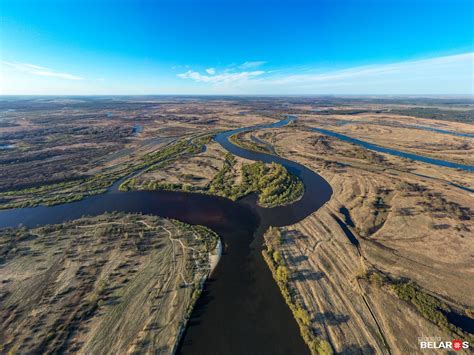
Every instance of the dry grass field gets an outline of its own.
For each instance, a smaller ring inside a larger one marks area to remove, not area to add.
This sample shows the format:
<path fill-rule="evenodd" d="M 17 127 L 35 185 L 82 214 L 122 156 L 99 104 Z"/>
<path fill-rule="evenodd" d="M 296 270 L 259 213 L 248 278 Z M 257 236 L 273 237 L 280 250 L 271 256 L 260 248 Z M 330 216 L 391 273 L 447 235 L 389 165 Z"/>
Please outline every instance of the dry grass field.
<path fill-rule="evenodd" d="M 298 123 L 297 127 L 268 131 L 257 132 L 257 136 L 275 146 L 277 152 L 284 157 L 300 162 L 322 175 L 331 185 L 334 191 L 333 197 L 325 206 L 298 224 L 283 229 L 282 253 L 293 276 L 290 285 L 310 312 L 314 333 L 329 340 L 337 352 L 354 351 L 382 353 L 390 352 L 400 354 L 417 352 L 419 336 L 440 336 L 448 341 L 457 334 L 468 337 L 467 333 L 455 333 L 436 325 L 419 312 L 415 306 L 398 297 L 392 286 L 377 281 L 377 277 L 366 277 L 372 273 L 388 276 L 394 280 L 403 279 L 410 280 L 419 285 L 423 295 L 432 295 L 458 313 L 472 317 L 474 306 L 472 295 L 474 275 L 473 261 L 474 249 L 474 195 L 448 183 L 454 182 L 467 186 L 474 186 L 474 174 L 453 169 L 436 167 L 370 151 L 317 133 L 305 131 L 303 125 L 316 126 L 320 124 L 318 116 Z M 408 150 L 411 141 L 399 141 L 400 149 Z M 374 134 L 374 142 L 382 144 L 383 136 Z M 387 142 L 393 138 L 388 135 Z"/>
<path fill-rule="evenodd" d="M 92 218 L 84 218 L 59 225 L 53 225 L 32 229 L 1 229 L 0 282 L 0 312 L 1 316 L 0 353 L 79 353 L 83 354 L 126 353 L 171 353 L 174 348 L 210 268 L 208 247 L 215 243 L 215 239 L 204 243 L 200 238 L 216 238 L 211 235 L 201 236 L 200 231 L 188 225 L 159 218 L 143 215 L 107 214 Z"/>
<path fill-rule="evenodd" d="M 198 154 L 186 156 L 162 167 L 141 173 L 135 177 L 135 189 L 145 189 L 152 184 L 173 184 L 188 185 L 198 189 L 204 189 L 221 170 L 224 165 L 227 151 L 221 147 L 219 143 L 212 141 L 206 144 L 205 151 Z M 232 168 L 232 178 L 233 184 L 240 184 L 242 179 L 241 172 L 242 164 L 248 164 L 252 162 L 242 158 L 235 157 L 236 162 Z"/>
<path fill-rule="evenodd" d="M 474 145 L 472 137 L 456 136 L 428 130 L 419 129 L 415 127 L 424 127 L 474 135 L 474 129 L 472 125 L 453 121 L 448 123 L 425 119 L 390 115 L 361 114 L 349 116 L 352 119 L 334 118 L 339 124 L 334 124 L 334 121 L 325 122 L 320 127 L 326 128 L 345 135 L 382 146 L 439 159 L 470 165 L 474 165 Z M 319 122 L 319 116 L 305 118 L 302 122 Z"/>
<path fill-rule="evenodd" d="M 146 99 L 128 99 L 100 98 L 80 100 L 26 98 L 21 100 L 0 102 L 0 142 L 8 149 L 0 149 L 0 208 L 22 207 L 43 204 L 47 205 L 77 200 L 91 194 L 103 193 L 114 181 L 150 163 L 150 158 L 165 146 L 203 133 L 274 121 L 268 114 L 258 112 L 250 105 L 233 101 L 218 100 Z"/>
<path fill-rule="evenodd" d="M 308 166 L 327 180 L 334 190 L 331 200 L 310 216 L 296 224 L 281 229 L 280 261 L 288 267 L 288 286 L 296 302 L 309 314 L 308 326 L 316 337 L 325 341 L 338 353 L 367 353 L 406 354 L 419 352 L 418 336 L 437 336 L 445 340 L 473 338 L 445 316 L 454 313 L 474 319 L 474 173 L 445 168 L 373 151 L 309 130 L 317 126 L 384 147 L 473 166 L 474 138 L 426 130 L 430 128 L 474 135 L 474 106 L 472 100 L 423 98 L 218 98 L 127 97 L 77 99 L 26 98 L 0 100 L 0 208 L 63 203 L 106 191 L 116 180 L 138 171 L 128 189 L 168 189 L 213 193 L 234 199 L 250 192 L 263 192 L 264 186 L 247 189 L 244 172 L 251 162 L 230 155 L 210 137 L 217 131 L 272 122 L 288 114 L 299 116 L 296 122 L 284 128 L 257 130 L 236 136 L 237 143 L 251 149 L 273 153 Z M 91 353 L 170 353 L 199 292 L 199 285 L 209 272 L 208 247 L 195 239 L 196 231 L 180 223 L 142 215 L 105 215 L 68 222 L 62 225 L 0 231 L 0 353 L 68 352 Z M 245 176 L 256 177 L 265 170 L 255 165 Z M 269 174 L 282 171 L 274 167 Z"/>

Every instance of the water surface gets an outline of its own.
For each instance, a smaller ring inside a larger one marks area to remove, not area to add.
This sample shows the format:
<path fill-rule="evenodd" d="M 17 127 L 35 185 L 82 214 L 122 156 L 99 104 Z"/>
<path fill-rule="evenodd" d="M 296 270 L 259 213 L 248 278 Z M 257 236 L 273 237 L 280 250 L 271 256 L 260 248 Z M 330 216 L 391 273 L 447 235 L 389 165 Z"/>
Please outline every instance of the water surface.
<path fill-rule="evenodd" d="M 454 131 L 441 129 L 429 126 L 420 125 L 406 124 L 389 122 L 369 121 L 371 122 L 366 121 L 354 120 L 341 120 L 336 123 L 337 125 L 342 126 L 352 124 L 366 124 L 379 125 L 398 128 L 407 128 L 423 130 L 435 132 L 437 133 L 470 138 L 474 138 L 474 134 L 458 132 Z"/>
<path fill-rule="evenodd" d="M 305 186 L 304 197 L 291 205 L 267 209 L 256 205 L 256 195 L 251 195 L 236 202 L 210 195 L 170 191 L 140 191 L 118 192 L 119 180 L 104 194 L 89 197 L 80 201 L 48 207 L 44 206 L 0 211 L 0 227 L 23 225 L 30 227 L 67 221 L 86 215 L 96 215 L 113 211 L 141 213 L 176 219 L 188 223 L 205 225 L 217 232 L 223 241 L 224 248 L 222 258 L 211 276 L 205 284 L 202 296 L 198 300 L 178 349 L 179 354 L 308 354 L 309 350 L 299 334 L 299 328 L 283 298 L 261 254 L 262 235 L 269 225 L 282 226 L 296 223 L 318 209 L 331 197 L 332 191 L 330 185 L 316 173 L 297 163 L 272 155 L 250 151 L 236 146 L 228 141 L 228 137 L 237 132 L 258 128 L 269 128 L 280 127 L 292 121 L 293 117 L 271 124 L 238 129 L 217 135 L 216 140 L 226 149 L 234 154 L 248 159 L 279 163 L 301 178 Z"/>
<path fill-rule="evenodd" d="M 326 129 L 318 128 L 309 128 L 312 130 L 323 134 L 329 136 L 337 138 L 344 141 L 359 145 L 365 148 L 379 152 L 385 153 L 396 156 L 426 163 L 439 166 L 463 170 L 473 172 L 474 170 L 474 166 L 456 163 L 428 157 L 424 156 L 401 151 L 385 147 L 380 146 L 354 138 L 338 133 Z"/>

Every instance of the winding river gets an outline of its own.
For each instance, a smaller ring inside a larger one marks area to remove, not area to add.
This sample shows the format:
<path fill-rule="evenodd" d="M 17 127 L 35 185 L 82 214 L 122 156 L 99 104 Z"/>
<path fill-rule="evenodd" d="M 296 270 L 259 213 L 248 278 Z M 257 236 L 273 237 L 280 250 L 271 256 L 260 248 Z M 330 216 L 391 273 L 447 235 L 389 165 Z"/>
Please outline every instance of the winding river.
<path fill-rule="evenodd" d="M 439 166 L 463 170 L 467 171 L 474 172 L 474 166 L 447 161 L 428 157 L 411 153 L 401 151 L 381 146 L 344 135 L 336 132 L 325 129 L 319 128 L 310 128 L 310 130 L 329 136 L 334 137 L 347 142 L 355 144 L 374 151 L 385 153 L 396 156 L 426 163 Z"/>
<path fill-rule="evenodd" d="M 216 196 L 172 191 L 138 191 L 120 192 L 117 187 L 124 179 L 119 180 L 104 194 L 89 197 L 80 201 L 48 207 L 44 206 L 5 210 L 0 210 L 0 227 L 14 227 L 20 224 L 29 227 L 58 223 L 79 218 L 85 215 L 91 216 L 114 211 L 148 214 L 180 220 L 187 223 L 205 225 L 219 234 L 224 245 L 223 256 L 209 279 L 205 283 L 203 292 L 194 309 L 178 348 L 178 353 L 189 354 L 266 353 L 277 354 L 308 354 L 309 350 L 301 338 L 297 324 L 280 294 L 279 289 L 261 255 L 262 235 L 269 226 L 284 226 L 296 223 L 320 208 L 332 195 L 332 188 L 323 178 L 304 166 L 277 156 L 248 150 L 232 144 L 228 138 L 235 133 L 257 129 L 282 127 L 294 120 L 295 116 L 289 116 L 282 121 L 238 129 L 218 134 L 215 139 L 229 152 L 249 160 L 280 163 L 303 181 L 306 191 L 300 200 L 288 206 L 265 208 L 258 206 L 256 194 L 250 195 L 236 202 Z M 326 130 L 313 128 L 313 130 L 374 150 L 441 166 L 473 171 L 474 167 L 438 160 L 385 148 Z"/>
<path fill-rule="evenodd" d="M 224 245 L 223 256 L 209 279 L 205 283 L 203 292 L 194 309 L 178 348 L 178 353 L 189 354 L 224 354 L 233 353 L 308 354 L 309 350 L 301 338 L 297 324 L 280 294 L 279 289 L 261 255 L 262 235 L 269 226 L 282 226 L 294 224 L 314 212 L 330 199 L 332 192 L 330 185 L 321 177 L 301 164 L 273 155 L 247 150 L 231 143 L 228 138 L 234 133 L 259 129 L 281 127 L 291 122 L 295 117 L 290 115 L 283 121 L 238 129 L 218 134 L 215 139 L 227 150 L 235 155 L 251 160 L 280 163 L 303 181 L 305 188 L 304 196 L 298 201 L 288 206 L 265 208 L 258 206 L 256 194 L 250 195 L 236 202 L 210 195 L 170 191 L 139 191 L 119 192 L 118 187 L 123 180 L 117 181 L 105 194 L 88 197 L 80 201 L 48 207 L 42 206 L 31 208 L 0 210 L 0 227 L 14 227 L 20 224 L 30 227 L 73 220 L 85 215 L 97 215 L 107 212 L 117 211 L 148 214 L 180 220 L 187 223 L 205 225 L 219 234 Z M 472 171 L 473 167 L 442 161 L 384 148 L 330 131 L 319 129 L 313 130 L 375 150 L 433 164 Z"/>
<path fill-rule="evenodd" d="M 278 354 L 308 354 L 309 350 L 301 338 L 297 324 L 280 294 L 279 289 L 261 255 L 262 235 L 269 225 L 282 226 L 294 224 L 315 211 L 331 198 L 332 192 L 330 185 L 321 177 L 309 169 L 297 163 L 272 155 L 250 151 L 234 145 L 227 139 L 234 133 L 256 129 L 282 127 L 295 118 L 290 116 L 284 120 L 270 124 L 247 127 L 218 134 L 216 140 L 228 151 L 246 159 L 280 163 L 302 180 L 305 186 L 304 197 L 291 205 L 267 209 L 257 205 L 257 195 L 250 195 L 236 202 L 210 195 L 170 191 L 136 191 L 118 192 L 119 180 L 105 194 L 88 197 L 80 201 L 60 205 L 4 210 L 0 210 L 0 227 L 14 227 L 20 224 L 30 227 L 67 221 L 86 215 L 97 215 L 107 212 L 116 211 L 148 214 L 177 219 L 187 223 L 205 225 L 219 234 L 224 245 L 223 256 L 209 279 L 205 283 L 203 292 L 194 309 L 178 348 L 178 353 L 189 354 L 265 353 Z"/>
<path fill-rule="evenodd" d="M 374 125 L 378 125 L 397 128 L 405 128 L 423 130 L 443 134 L 456 136 L 461 137 L 474 138 L 474 134 L 469 133 L 465 133 L 442 129 L 434 127 L 421 125 L 409 124 L 395 123 L 375 121 L 348 120 L 342 120 L 338 122 L 337 121 L 337 125 L 342 126 L 353 124 Z"/>

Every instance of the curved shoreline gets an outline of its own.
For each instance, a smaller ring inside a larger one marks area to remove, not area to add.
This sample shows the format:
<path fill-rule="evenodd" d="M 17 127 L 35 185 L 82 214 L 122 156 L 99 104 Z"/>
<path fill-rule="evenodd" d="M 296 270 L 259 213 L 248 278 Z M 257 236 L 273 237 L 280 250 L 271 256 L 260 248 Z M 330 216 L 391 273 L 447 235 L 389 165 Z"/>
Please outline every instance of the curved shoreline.
<path fill-rule="evenodd" d="M 333 195 L 330 185 L 320 176 L 300 164 L 278 157 L 246 150 L 229 143 L 226 136 L 237 130 L 217 134 L 222 146 L 233 154 L 246 157 L 250 160 L 279 163 L 301 179 L 306 187 L 302 198 L 290 205 L 271 208 L 264 208 L 256 204 L 256 195 L 249 195 L 236 202 L 220 197 L 193 193 L 162 191 L 137 191 L 121 192 L 114 189 L 121 181 L 117 181 L 106 193 L 89 197 L 79 201 L 57 205 L 5 210 L 0 210 L 0 227 L 23 225 L 30 226 L 53 224 L 87 215 L 96 215 L 109 211 L 136 212 L 175 219 L 191 224 L 199 224 L 209 227 L 221 237 L 222 257 L 215 264 L 193 309 L 177 351 L 181 353 L 207 353 L 231 348 L 240 353 L 249 351 L 281 353 L 296 352 L 302 354 L 310 352 L 299 333 L 298 326 L 282 297 L 274 280 L 260 253 L 260 246 L 255 247 L 269 225 L 281 226 L 296 223 L 322 206 Z M 240 128 L 239 131 L 267 128 L 280 127 L 291 121 L 293 117 L 288 117 L 284 120 L 268 124 Z M 265 340 L 269 337 L 277 339 L 269 345 Z"/>
<path fill-rule="evenodd" d="M 333 192 L 330 184 L 315 172 L 303 165 L 271 154 L 249 150 L 233 144 L 228 138 L 235 133 L 260 129 L 281 127 L 291 122 L 295 116 L 289 116 L 285 119 L 277 122 L 236 129 L 217 134 L 216 139 L 224 149 L 238 156 L 251 160 L 267 163 L 276 162 L 301 179 L 304 185 L 304 195 L 289 205 L 267 208 L 258 205 L 256 195 L 249 195 L 235 202 L 230 200 L 212 195 L 171 191 L 137 191 L 121 192 L 116 190 L 119 180 L 105 193 L 67 204 L 0 211 L 0 226 L 16 226 L 20 223 L 29 226 L 57 223 L 70 219 L 78 218 L 85 214 L 96 215 L 108 211 L 138 212 L 176 219 L 187 223 L 204 225 L 214 230 L 220 237 L 214 253 L 209 255 L 210 272 L 202 285 L 202 293 L 195 303 L 187 323 L 180 332 L 180 338 L 174 350 L 180 353 L 207 353 L 231 348 L 240 353 L 248 351 L 282 353 L 295 352 L 303 354 L 309 351 L 300 335 L 298 325 L 285 302 L 261 253 L 263 234 L 269 226 L 279 227 L 297 223 L 322 207 L 331 197 Z M 265 341 L 269 336 L 276 339 L 271 345 Z"/>
<path fill-rule="evenodd" d="M 337 123 L 337 125 L 343 126 L 353 124 L 362 124 L 379 125 L 388 127 L 399 128 L 411 128 L 420 130 L 429 131 L 442 134 L 451 135 L 461 137 L 470 138 L 474 138 L 474 134 L 470 133 L 457 132 L 455 131 L 442 129 L 435 127 L 422 125 L 412 124 L 391 123 L 387 123 L 376 121 L 349 120 L 344 120 Z"/>
<path fill-rule="evenodd" d="M 222 243 L 219 235 L 218 238 L 215 249 L 208 253 L 209 263 L 210 268 L 208 274 L 201 281 L 199 285 L 199 290 L 200 294 L 203 291 L 205 283 L 210 277 L 217 266 L 222 255 Z M 183 323 L 180 327 L 177 333 L 176 340 L 172 349 L 171 350 L 171 354 L 176 354 L 180 346 L 183 336 L 185 333 L 188 323 L 190 319 L 189 314 L 187 314 Z M 191 306 L 193 310 L 197 302 L 197 298 Z"/>
<path fill-rule="evenodd" d="M 329 136 L 339 139 L 343 141 L 355 144 L 371 150 L 392 155 L 395 156 L 434 165 L 456 169 L 464 170 L 470 172 L 474 172 L 474 166 L 470 165 L 461 164 L 429 157 L 424 156 L 406 152 L 400 151 L 394 149 L 388 148 L 364 141 L 342 134 L 325 129 L 312 127 L 310 130 Z"/>
<path fill-rule="evenodd" d="M 209 276 L 210 276 L 217 266 L 222 255 L 223 246 L 222 245 L 221 239 L 219 236 L 218 238 L 215 249 L 211 252 L 209 254 L 209 259 L 210 269 Z"/>

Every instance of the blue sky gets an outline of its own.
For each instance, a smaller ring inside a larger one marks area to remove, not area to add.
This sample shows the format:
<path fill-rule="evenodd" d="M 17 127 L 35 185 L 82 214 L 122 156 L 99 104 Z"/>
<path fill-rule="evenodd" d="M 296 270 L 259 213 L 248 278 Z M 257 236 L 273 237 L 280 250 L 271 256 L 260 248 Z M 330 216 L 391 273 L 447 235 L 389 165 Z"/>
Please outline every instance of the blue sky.
<path fill-rule="evenodd" d="M 232 0 L 210 1 L 70 0 L 0 0 L 0 59 L 1 71 L 0 92 L 6 94 L 473 94 L 474 37 L 473 0 L 330 0 L 322 1 Z"/>

